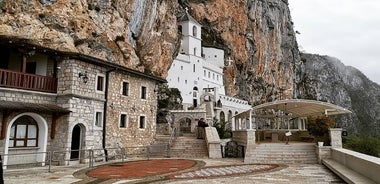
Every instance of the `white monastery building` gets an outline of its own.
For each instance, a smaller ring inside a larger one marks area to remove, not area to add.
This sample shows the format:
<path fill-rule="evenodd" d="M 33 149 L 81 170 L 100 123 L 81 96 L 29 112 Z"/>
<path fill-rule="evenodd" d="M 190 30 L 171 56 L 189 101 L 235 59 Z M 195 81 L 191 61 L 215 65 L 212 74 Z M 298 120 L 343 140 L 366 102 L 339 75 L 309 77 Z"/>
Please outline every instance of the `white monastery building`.
<path fill-rule="evenodd" d="M 201 32 L 201 25 L 186 12 L 186 15 L 180 19 L 179 26 L 179 30 L 182 34 L 182 38 L 180 52 L 173 62 L 168 74 L 167 80 L 170 88 L 178 88 L 183 99 L 183 106 L 184 110 L 191 108 L 197 108 L 204 102 L 214 102 L 211 108 L 207 108 L 207 113 L 220 120 L 231 120 L 232 115 L 247 110 L 251 108 L 247 101 L 238 99 L 233 97 L 226 96 L 223 78 L 224 77 L 223 70 L 225 65 L 224 56 L 224 51 L 220 49 L 207 47 L 202 47 Z"/>

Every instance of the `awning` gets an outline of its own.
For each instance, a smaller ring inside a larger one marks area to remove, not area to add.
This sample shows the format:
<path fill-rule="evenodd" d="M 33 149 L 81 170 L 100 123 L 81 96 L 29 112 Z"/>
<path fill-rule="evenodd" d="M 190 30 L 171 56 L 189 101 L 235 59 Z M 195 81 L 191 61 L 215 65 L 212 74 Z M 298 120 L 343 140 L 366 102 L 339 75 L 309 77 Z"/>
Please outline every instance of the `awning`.
<path fill-rule="evenodd" d="M 267 110 L 282 111 L 285 113 L 290 114 L 291 112 L 291 116 L 296 117 L 318 116 L 325 115 L 332 115 L 347 114 L 352 112 L 340 106 L 338 106 L 330 103 L 312 100 L 298 99 L 289 99 L 287 100 L 282 100 L 271 102 L 266 103 L 256 106 L 252 108 L 252 109 L 255 115 L 256 114 L 263 110 Z"/>
<path fill-rule="evenodd" d="M 0 110 L 8 110 L 21 111 L 38 112 L 57 113 L 68 113 L 72 111 L 63 108 L 59 106 L 52 104 L 42 104 L 32 103 L 18 102 L 4 101 L 0 101 Z"/>
<path fill-rule="evenodd" d="M 300 117 L 315 116 L 328 115 L 328 116 L 332 115 L 347 114 L 352 112 L 340 106 L 338 106 L 330 103 L 312 100 L 298 99 L 289 99 L 287 100 L 282 100 L 271 102 L 266 103 L 256 106 L 251 109 L 238 114 L 233 117 L 238 118 L 244 118 L 249 117 L 249 113 L 254 117 L 264 118 L 279 117 L 283 116 L 292 117 Z M 281 115 L 274 113 L 267 113 L 270 112 L 277 112 L 282 111 L 285 115 Z"/>

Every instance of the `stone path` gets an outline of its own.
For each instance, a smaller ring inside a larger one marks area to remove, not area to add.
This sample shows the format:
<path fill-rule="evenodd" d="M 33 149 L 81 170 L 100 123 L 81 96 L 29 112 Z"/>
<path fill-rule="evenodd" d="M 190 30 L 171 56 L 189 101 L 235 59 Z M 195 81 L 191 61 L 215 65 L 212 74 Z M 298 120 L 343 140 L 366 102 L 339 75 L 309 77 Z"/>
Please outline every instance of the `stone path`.
<path fill-rule="evenodd" d="M 192 183 L 210 184 L 217 183 L 236 183 L 281 184 L 299 184 L 303 183 L 320 184 L 345 183 L 323 165 L 313 164 L 303 164 L 281 165 L 275 168 L 269 168 L 278 165 L 258 165 L 252 164 L 246 165 L 239 159 L 196 159 L 197 164 L 193 167 L 189 168 L 187 167 L 183 170 L 177 169 L 173 172 L 167 173 L 158 173 L 155 175 L 127 178 L 118 178 L 106 179 L 102 178 L 98 179 L 87 176 L 86 173 L 88 170 L 86 165 L 77 165 L 61 167 L 53 167 L 51 174 L 46 169 L 29 169 L 13 171 L 7 170 L 4 174 L 5 183 L 10 184 L 39 183 L 68 184 L 66 183 L 87 183 L 112 184 L 137 183 L 153 183 L 160 184 L 173 183 L 177 184 Z M 81 173 L 83 177 L 84 175 L 88 178 L 84 178 L 78 177 L 77 173 Z M 173 166 L 168 168 L 174 170 Z M 160 167 L 150 166 L 159 169 Z M 109 173 L 111 176 L 115 173 Z M 148 173 L 152 173 L 151 169 Z"/>
<path fill-rule="evenodd" d="M 176 179 L 187 179 L 202 178 L 213 177 L 224 176 L 228 176 L 240 174 L 244 174 L 256 172 L 261 172 L 270 170 L 275 168 L 279 166 L 275 165 L 271 165 L 267 164 L 265 165 L 256 165 L 250 164 L 252 165 L 245 165 L 229 166 L 225 166 L 206 168 L 200 169 L 195 171 L 187 172 L 175 175 L 170 176 L 169 178 Z"/>

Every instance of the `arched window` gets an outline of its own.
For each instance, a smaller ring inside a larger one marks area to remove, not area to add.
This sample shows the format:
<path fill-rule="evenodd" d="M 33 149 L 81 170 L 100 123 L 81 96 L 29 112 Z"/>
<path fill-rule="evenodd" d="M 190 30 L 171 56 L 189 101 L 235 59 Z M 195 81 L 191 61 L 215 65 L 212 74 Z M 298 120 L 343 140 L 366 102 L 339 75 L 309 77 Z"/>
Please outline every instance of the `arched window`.
<path fill-rule="evenodd" d="M 22 116 L 16 120 L 13 124 L 11 128 L 10 133 L 9 147 L 37 147 L 38 145 L 38 126 L 36 122 L 32 117 L 28 116 L 24 115 L 26 116 Z"/>
<path fill-rule="evenodd" d="M 220 118 L 219 118 L 221 123 L 224 122 L 225 122 L 225 114 L 222 110 L 220 113 Z"/>
<path fill-rule="evenodd" d="M 199 88 L 195 87 L 193 89 L 193 97 L 196 98 L 197 97 L 198 89 Z"/>
<path fill-rule="evenodd" d="M 196 37 L 197 35 L 197 27 L 195 26 L 193 26 L 193 36 Z"/>

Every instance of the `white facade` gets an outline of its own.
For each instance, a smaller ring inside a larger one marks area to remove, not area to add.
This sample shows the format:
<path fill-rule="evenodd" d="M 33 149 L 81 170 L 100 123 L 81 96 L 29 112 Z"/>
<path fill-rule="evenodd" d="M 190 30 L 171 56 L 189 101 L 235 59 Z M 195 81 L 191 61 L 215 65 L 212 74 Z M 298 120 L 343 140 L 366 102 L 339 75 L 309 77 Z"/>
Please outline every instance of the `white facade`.
<path fill-rule="evenodd" d="M 224 75 L 223 73 L 223 69 L 225 65 L 224 56 L 224 51 L 221 49 L 206 47 L 201 47 L 201 25 L 194 20 L 188 13 L 185 18 L 180 24 L 179 28 L 183 35 L 182 36 L 180 52 L 177 57 L 173 62 L 168 74 L 167 80 L 170 88 L 178 88 L 183 99 L 183 105 L 184 109 L 191 107 L 195 107 L 199 106 L 201 101 L 200 97 L 205 95 L 206 88 L 213 91 L 212 94 L 215 102 L 219 100 L 223 101 L 225 107 L 232 110 L 226 110 L 235 113 L 238 111 L 250 109 L 250 106 L 247 101 L 240 100 L 230 97 L 227 99 L 235 99 L 237 100 L 226 100 L 225 89 L 223 82 Z"/>

